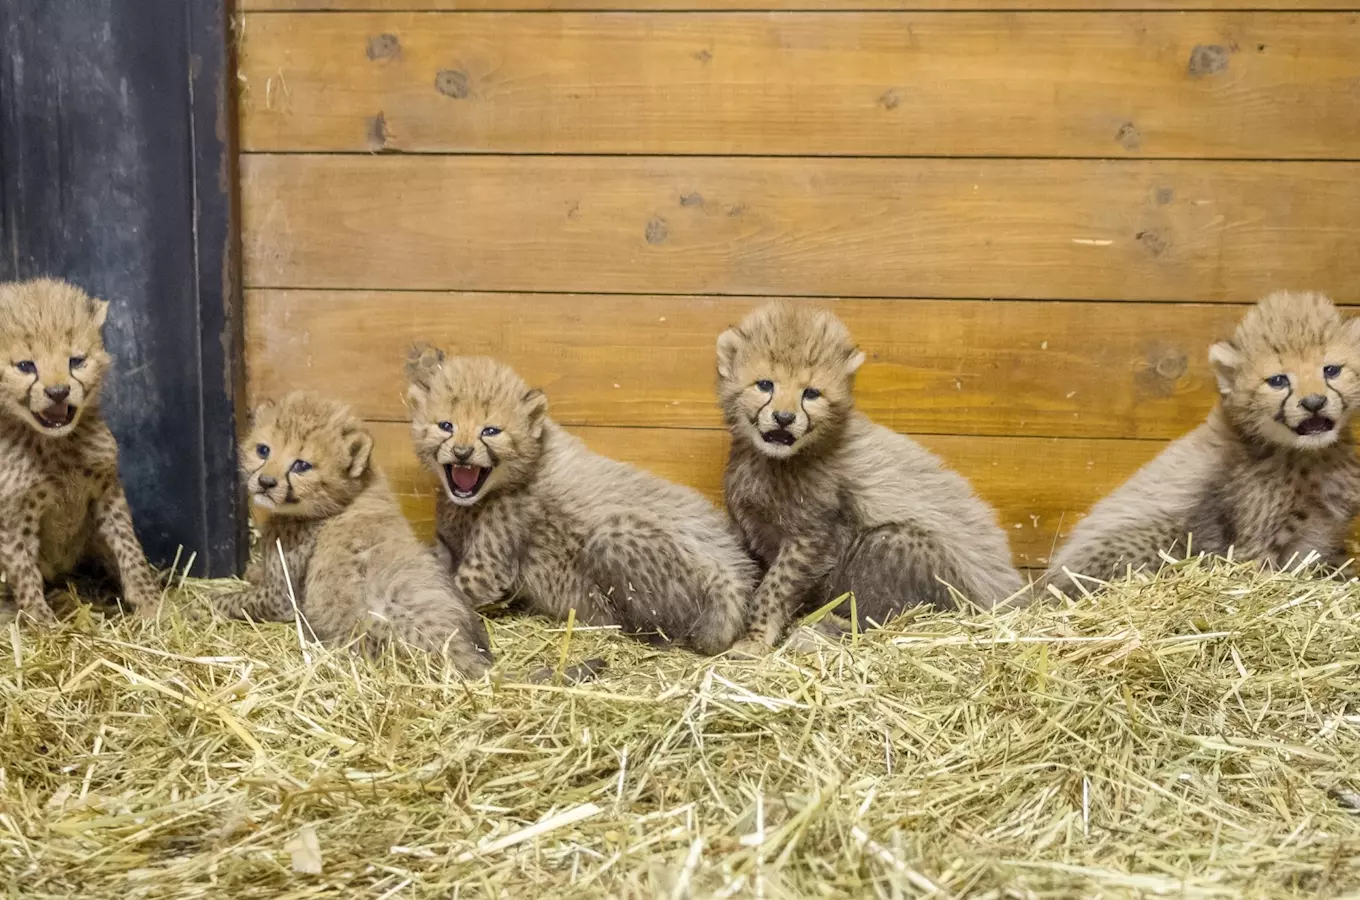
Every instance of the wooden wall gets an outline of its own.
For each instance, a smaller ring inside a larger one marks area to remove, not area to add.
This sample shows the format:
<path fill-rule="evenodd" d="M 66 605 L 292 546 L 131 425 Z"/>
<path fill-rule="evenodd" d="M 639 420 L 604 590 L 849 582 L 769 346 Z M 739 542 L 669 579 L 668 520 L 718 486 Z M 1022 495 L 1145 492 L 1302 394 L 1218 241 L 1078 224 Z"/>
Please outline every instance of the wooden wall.
<path fill-rule="evenodd" d="M 1360 266 L 1360 0 L 752 0 L 245 0 L 239 20 L 243 218 L 250 396 L 309 386 L 344 396 L 378 424 L 379 455 L 400 485 L 413 518 L 428 521 L 434 486 L 415 466 L 403 423 L 401 353 L 416 338 L 504 358 L 549 392 L 555 416 L 599 450 L 718 494 L 726 441 L 713 396 L 715 337 L 762 298 L 787 295 L 834 307 L 870 354 L 859 385 L 862 408 L 941 453 L 999 508 L 1021 565 L 1043 565 L 1055 541 L 1090 504 L 1204 415 L 1214 399 L 1204 354 L 1253 300 L 1274 287 L 1314 288 L 1357 300 Z"/>

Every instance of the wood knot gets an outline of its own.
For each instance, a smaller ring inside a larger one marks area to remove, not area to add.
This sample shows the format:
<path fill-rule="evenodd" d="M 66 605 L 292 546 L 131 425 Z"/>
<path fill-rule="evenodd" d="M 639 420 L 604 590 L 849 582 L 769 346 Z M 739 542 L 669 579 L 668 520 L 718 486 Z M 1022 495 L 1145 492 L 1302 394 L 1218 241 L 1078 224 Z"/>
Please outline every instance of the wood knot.
<path fill-rule="evenodd" d="M 895 90 L 889 89 L 881 95 L 878 102 L 881 107 L 886 110 L 892 110 L 897 108 L 900 104 L 900 96 Z"/>
<path fill-rule="evenodd" d="M 1203 77 L 1217 73 L 1227 68 L 1229 59 L 1229 49 L 1220 45 L 1196 45 L 1193 49 L 1188 63 L 1187 72 L 1192 77 Z"/>
<path fill-rule="evenodd" d="M 435 81 L 436 90 L 445 95 L 457 99 L 464 99 L 470 95 L 470 81 L 468 76 L 465 72 L 455 69 L 442 69 L 437 74 Z"/>
<path fill-rule="evenodd" d="M 1115 140 L 1128 151 L 1135 152 L 1141 150 L 1141 132 L 1134 123 L 1130 121 L 1122 124 L 1116 133 Z"/>
<path fill-rule="evenodd" d="M 371 36 L 367 43 L 366 52 L 367 58 L 372 61 L 398 58 L 401 53 L 400 41 L 396 35 L 389 33 L 385 33 Z"/>
<path fill-rule="evenodd" d="M 644 232 L 647 243 L 654 245 L 664 242 L 668 237 L 669 231 L 667 222 L 664 218 L 657 216 L 649 220 L 647 224 Z"/>
<path fill-rule="evenodd" d="M 1170 247 L 1169 241 L 1161 235 L 1158 231 L 1149 229 L 1136 233 L 1136 239 L 1152 257 L 1159 257 Z"/>

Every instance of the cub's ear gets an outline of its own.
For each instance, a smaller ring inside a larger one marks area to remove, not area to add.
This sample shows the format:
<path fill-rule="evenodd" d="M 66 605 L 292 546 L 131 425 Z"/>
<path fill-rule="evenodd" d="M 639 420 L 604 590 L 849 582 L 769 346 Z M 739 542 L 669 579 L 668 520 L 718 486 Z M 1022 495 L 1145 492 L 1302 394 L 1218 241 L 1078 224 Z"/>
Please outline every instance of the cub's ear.
<path fill-rule="evenodd" d="M 1229 342 L 1218 342 L 1211 347 L 1209 353 L 1209 362 L 1216 378 L 1220 394 L 1225 395 L 1230 392 L 1238 370 L 1242 366 L 1243 358 L 1239 349 Z"/>
<path fill-rule="evenodd" d="M 744 338 L 740 331 L 736 328 L 729 328 L 720 335 L 717 341 L 717 368 L 719 376 L 724 379 L 732 378 L 734 374 L 736 358 Z"/>
<path fill-rule="evenodd" d="M 102 328 L 106 321 L 110 304 L 107 301 L 96 298 L 90 298 L 90 313 L 96 328 Z"/>
<path fill-rule="evenodd" d="M 350 478 L 360 478 L 368 468 L 373 447 L 373 440 L 370 434 L 365 430 L 356 430 L 347 435 L 346 446 L 350 461 L 348 473 Z"/>
<path fill-rule="evenodd" d="M 1360 316 L 1354 316 L 1349 318 L 1345 319 L 1344 332 L 1348 340 L 1355 342 L 1360 342 Z"/>
<path fill-rule="evenodd" d="M 544 392 L 540 389 L 534 388 L 524 394 L 522 400 L 527 415 L 531 423 L 536 425 L 546 414 L 548 407 L 548 401 Z"/>
<path fill-rule="evenodd" d="M 408 396 L 415 400 L 418 391 L 420 396 L 427 394 L 436 374 L 441 368 L 446 357 L 444 351 L 427 343 L 421 343 L 412 346 L 408 352 L 404 369 L 410 386 Z"/>
<path fill-rule="evenodd" d="M 862 350 L 855 348 L 848 357 L 845 364 L 845 370 L 847 375 L 852 375 L 856 373 L 866 360 L 866 355 Z"/>

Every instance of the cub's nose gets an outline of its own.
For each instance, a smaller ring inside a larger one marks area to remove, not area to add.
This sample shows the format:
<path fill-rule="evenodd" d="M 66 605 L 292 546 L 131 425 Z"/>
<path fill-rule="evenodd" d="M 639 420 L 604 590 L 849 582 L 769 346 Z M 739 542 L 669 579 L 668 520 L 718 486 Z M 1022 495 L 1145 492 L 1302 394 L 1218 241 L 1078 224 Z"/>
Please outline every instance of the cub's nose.
<path fill-rule="evenodd" d="M 778 411 L 773 414 L 774 421 L 782 428 L 786 428 L 796 420 L 796 414 L 790 412 Z"/>
<path fill-rule="evenodd" d="M 70 394 L 70 387 L 67 385 L 55 385 L 44 388 L 45 395 L 54 402 L 58 403 L 66 401 Z"/>
<path fill-rule="evenodd" d="M 1326 406 L 1327 400 L 1325 396 L 1321 394 L 1310 394 L 1300 400 L 1300 405 L 1309 412 L 1316 413 Z"/>
<path fill-rule="evenodd" d="M 267 490 L 274 488 L 278 485 L 278 480 L 274 476 L 263 474 L 257 479 L 260 486 Z"/>
<path fill-rule="evenodd" d="M 473 447 L 461 446 L 462 445 L 453 447 L 453 454 L 459 462 L 465 462 L 473 455 Z"/>

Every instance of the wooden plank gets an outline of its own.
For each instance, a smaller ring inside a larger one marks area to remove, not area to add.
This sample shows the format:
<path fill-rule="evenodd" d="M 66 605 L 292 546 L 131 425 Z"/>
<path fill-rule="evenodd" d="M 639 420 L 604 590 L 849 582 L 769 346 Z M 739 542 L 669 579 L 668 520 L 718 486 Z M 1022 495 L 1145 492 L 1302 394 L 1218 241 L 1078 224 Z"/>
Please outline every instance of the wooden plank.
<path fill-rule="evenodd" d="M 1212 14 L 989 13 L 599 15 L 399 14 L 274 15 L 250 19 L 241 50 L 243 146 L 251 150 L 974 156 L 1360 158 L 1360 76 L 1353 59 L 1360 42 L 1360 15 Z"/>
<path fill-rule="evenodd" d="M 1359 289 L 1360 164 L 1161 161 L 452 156 L 248 155 L 242 161 L 246 279 L 249 286 L 849 296 L 1245 301 L 1282 286 L 1309 287 L 1347 299 Z"/>
<path fill-rule="evenodd" d="M 301 388 L 333 392 L 375 419 L 401 414 L 404 389 L 400 361 L 411 344 L 427 340 L 464 355 L 496 355 L 549 393 L 554 416 L 564 424 L 675 427 L 721 427 L 714 395 L 714 347 L 717 335 L 761 301 L 755 298 L 252 290 L 246 297 L 251 397 Z M 1203 419 L 1216 395 L 1205 357 L 1210 343 L 1229 335 L 1243 308 L 1229 305 L 1183 305 L 851 299 L 813 302 L 836 310 L 870 356 L 858 379 L 859 406 L 878 422 L 911 433 L 1171 438 Z"/>
<path fill-rule="evenodd" d="M 1090 505 L 1114 488 L 1165 446 L 1157 441 L 1063 440 L 1027 438 L 980 438 L 938 435 L 922 437 L 922 442 L 971 480 L 979 494 L 997 507 L 999 518 L 1011 539 L 1017 566 L 1043 567 L 1058 537 L 1064 536 Z M 729 439 L 723 430 L 678 431 L 671 429 L 572 428 L 595 451 L 647 468 L 669 479 L 698 488 L 716 503 L 721 503 L 721 481 Z M 404 509 L 424 536 L 432 535 L 433 499 L 439 484 L 415 461 L 405 423 L 375 423 L 375 457 L 402 496 Z"/>
<path fill-rule="evenodd" d="M 1232 9 L 1298 11 L 1319 10 L 1357 10 L 1357 0 L 763 0 L 575 0 L 240 0 L 240 7 L 246 11 L 333 10 L 418 11 L 422 10 L 481 11 L 660 10 L 736 10 L 769 9 L 773 11 L 966 10 L 1081 10 L 1104 12 L 1152 10 L 1199 10 Z"/>

